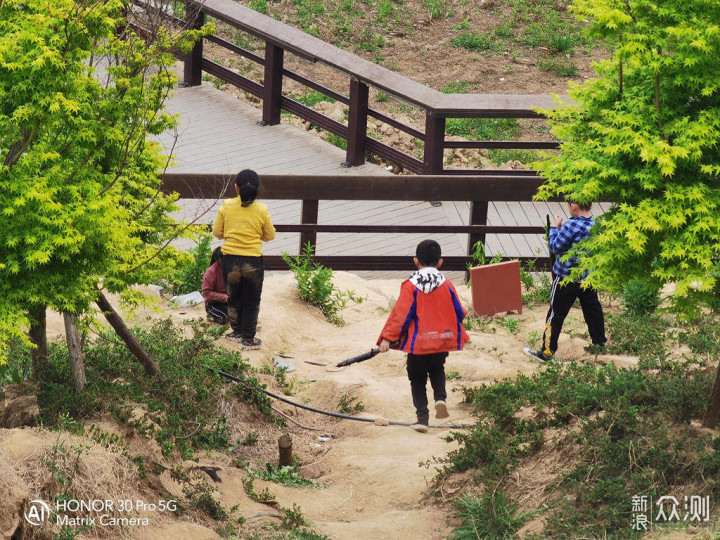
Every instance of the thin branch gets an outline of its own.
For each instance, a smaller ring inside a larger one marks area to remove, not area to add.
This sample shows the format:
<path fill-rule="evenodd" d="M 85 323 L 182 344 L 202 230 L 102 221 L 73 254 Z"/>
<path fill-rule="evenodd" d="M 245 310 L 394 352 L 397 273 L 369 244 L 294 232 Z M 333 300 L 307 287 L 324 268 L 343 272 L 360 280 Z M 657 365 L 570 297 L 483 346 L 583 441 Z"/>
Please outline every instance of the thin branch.
<path fill-rule="evenodd" d="M 195 224 L 206 214 L 211 210 L 212 206 L 197 216 L 174 234 L 152 255 L 143 262 L 138 264 L 124 273 L 129 274 L 150 262 L 166 249 L 170 243 L 179 237 L 188 229 Z"/>
<path fill-rule="evenodd" d="M 19 141 L 12 145 L 5 160 L 4 165 L 10 169 L 20 158 L 35 138 L 39 130 L 41 122 L 39 119 L 37 123 L 30 134 L 25 135 L 24 140 Z"/>

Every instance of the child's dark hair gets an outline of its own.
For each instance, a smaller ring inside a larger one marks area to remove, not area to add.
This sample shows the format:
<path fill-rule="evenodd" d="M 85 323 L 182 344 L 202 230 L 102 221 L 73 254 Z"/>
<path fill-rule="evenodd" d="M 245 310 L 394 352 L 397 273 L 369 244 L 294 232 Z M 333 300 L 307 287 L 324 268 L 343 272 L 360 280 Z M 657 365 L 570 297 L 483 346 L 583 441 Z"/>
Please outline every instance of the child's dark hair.
<path fill-rule="evenodd" d="M 246 169 L 239 172 L 235 180 L 236 185 L 239 189 L 239 193 L 243 207 L 249 206 L 251 204 L 255 201 L 260 184 L 258 175 L 254 170 Z"/>
<path fill-rule="evenodd" d="M 570 199 L 566 199 L 567 204 L 575 204 L 578 206 L 580 210 L 584 211 L 588 211 L 592 208 L 592 203 L 583 203 Z"/>
<path fill-rule="evenodd" d="M 223 255 L 221 246 L 219 246 L 215 248 L 215 249 L 212 253 L 211 257 L 210 264 L 211 265 L 218 261 L 218 260 L 222 258 Z"/>
<path fill-rule="evenodd" d="M 441 257 L 441 247 L 436 241 L 427 239 L 419 243 L 416 249 L 416 256 L 420 265 L 425 266 L 436 267 Z"/>

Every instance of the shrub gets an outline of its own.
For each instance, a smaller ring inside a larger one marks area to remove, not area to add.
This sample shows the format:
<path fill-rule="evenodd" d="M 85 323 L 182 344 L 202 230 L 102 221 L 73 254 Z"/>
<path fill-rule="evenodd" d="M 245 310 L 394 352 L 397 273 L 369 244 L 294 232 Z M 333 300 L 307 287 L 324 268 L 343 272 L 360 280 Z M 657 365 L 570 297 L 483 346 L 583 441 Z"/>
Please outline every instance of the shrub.
<path fill-rule="evenodd" d="M 627 311 L 635 315 L 642 315 L 655 312 L 661 301 L 657 287 L 650 284 L 637 278 L 633 278 L 627 282 L 620 295 L 622 300 L 623 305 Z"/>
<path fill-rule="evenodd" d="M 360 304 L 364 298 L 358 296 L 351 290 L 341 291 L 336 289 L 332 281 L 333 270 L 313 261 L 313 246 L 308 243 L 303 250 L 303 254 L 298 256 L 291 256 L 285 252 L 282 255 L 283 259 L 288 265 L 296 280 L 301 299 L 309 304 L 319 308 L 328 321 L 340 325 L 344 324 L 344 320 L 338 313 L 347 306 L 347 301 L 353 301 Z"/>

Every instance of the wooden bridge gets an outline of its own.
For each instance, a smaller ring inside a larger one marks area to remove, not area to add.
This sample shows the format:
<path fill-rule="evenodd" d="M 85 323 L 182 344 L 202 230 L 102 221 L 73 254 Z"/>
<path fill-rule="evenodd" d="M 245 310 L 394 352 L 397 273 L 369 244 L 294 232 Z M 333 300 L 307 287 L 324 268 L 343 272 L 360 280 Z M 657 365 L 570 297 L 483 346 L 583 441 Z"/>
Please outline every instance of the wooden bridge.
<path fill-rule="evenodd" d="M 446 270 L 464 270 L 472 245 L 483 240 L 488 257 L 498 253 L 508 258 L 538 259 L 538 268 L 549 262 L 543 237 L 546 215 L 564 214 L 564 204 L 530 202 L 541 181 L 533 171 L 464 170 L 443 168 L 444 150 L 455 148 L 556 148 L 558 143 L 542 141 L 445 141 L 446 118 L 538 118 L 535 108 L 554 106 L 549 96 L 443 94 L 229 0 L 188 1 L 184 19 L 161 13 L 169 24 L 198 28 L 209 16 L 266 41 L 264 58 L 213 35 L 206 39 L 264 67 L 264 84 L 260 84 L 204 57 L 202 40 L 184 59 L 184 88 L 178 88 L 168 105 L 169 112 L 181 114 L 177 133 L 166 133 L 159 139 L 177 157 L 166 175 L 166 189 L 178 191 L 184 199 L 182 217 L 194 217 L 205 211 L 200 222 L 212 222 L 220 197 L 235 195 L 227 180 L 240 169 L 252 168 L 262 175 L 263 185 L 260 196 L 268 205 L 279 235 L 266 246 L 266 268 L 285 268 L 279 253 L 297 253 L 307 241 L 315 245 L 319 261 L 336 269 L 375 271 L 408 271 L 408 261 L 418 241 L 431 236 L 442 244 Z M 349 91 L 347 97 L 284 67 L 283 58 L 285 51 L 328 65 L 349 77 Z M 369 107 L 369 86 L 373 86 L 425 110 L 425 132 L 419 131 Z M 283 95 L 283 78 L 289 78 L 348 106 L 348 126 Z M 422 161 L 367 135 L 369 116 L 412 135 L 423 143 Z M 280 120 L 284 109 L 348 141 L 346 152 Z M 260 110 L 201 81 L 203 71 L 262 99 Z M 419 175 L 397 176 L 364 161 L 369 152 Z M 135 21 L 142 21 L 142 12 L 153 13 L 152 5 L 136 0 Z M 443 201 L 439 207 L 427 201 Z"/>

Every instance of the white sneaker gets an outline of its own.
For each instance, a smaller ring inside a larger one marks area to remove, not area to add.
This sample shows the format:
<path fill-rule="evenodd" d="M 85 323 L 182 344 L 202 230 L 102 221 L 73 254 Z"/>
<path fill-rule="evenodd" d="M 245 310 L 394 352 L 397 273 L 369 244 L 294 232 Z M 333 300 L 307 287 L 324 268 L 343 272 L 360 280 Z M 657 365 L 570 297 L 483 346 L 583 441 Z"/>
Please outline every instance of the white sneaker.
<path fill-rule="evenodd" d="M 449 414 L 446 403 L 445 401 L 440 400 L 435 402 L 435 406 L 436 416 L 437 419 L 441 419 L 448 418 Z"/>
<path fill-rule="evenodd" d="M 428 430 L 428 426 L 424 424 L 417 423 L 411 426 L 415 431 L 422 433 L 426 433 Z"/>

